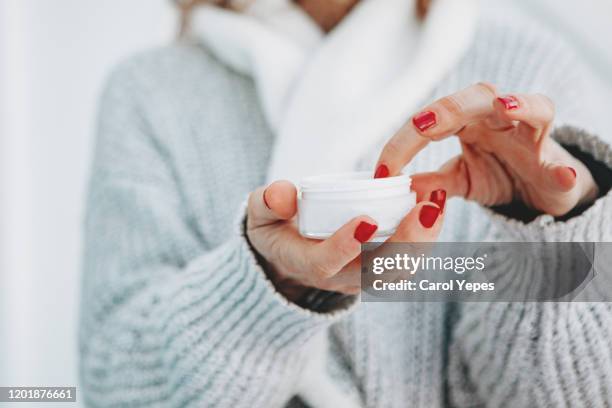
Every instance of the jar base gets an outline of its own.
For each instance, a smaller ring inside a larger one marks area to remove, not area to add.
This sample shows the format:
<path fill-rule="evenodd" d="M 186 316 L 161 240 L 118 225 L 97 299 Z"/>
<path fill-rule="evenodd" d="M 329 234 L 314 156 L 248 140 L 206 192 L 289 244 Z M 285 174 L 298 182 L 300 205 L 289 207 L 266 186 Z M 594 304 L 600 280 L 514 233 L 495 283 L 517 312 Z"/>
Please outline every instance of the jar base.
<path fill-rule="evenodd" d="M 383 231 L 377 231 L 373 238 L 372 237 L 371 242 L 383 242 L 390 238 L 395 232 L 395 229 L 391 230 Z M 334 233 L 311 233 L 303 231 L 300 231 L 300 235 L 306 238 L 317 240 L 324 240 L 330 237 Z"/>

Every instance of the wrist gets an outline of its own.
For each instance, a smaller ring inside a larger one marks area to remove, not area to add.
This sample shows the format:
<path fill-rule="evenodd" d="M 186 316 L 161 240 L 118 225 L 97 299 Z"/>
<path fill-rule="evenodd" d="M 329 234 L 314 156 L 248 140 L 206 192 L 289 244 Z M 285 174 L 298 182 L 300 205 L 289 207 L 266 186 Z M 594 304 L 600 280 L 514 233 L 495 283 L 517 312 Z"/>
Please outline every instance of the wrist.
<path fill-rule="evenodd" d="M 274 267 L 270 264 L 268 262 L 266 267 L 262 266 L 262 268 L 267 277 L 279 293 L 283 295 L 286 299 L 294 303 L 298 303 L 311 289 L 298 283 L 298 282 L 290 278 L 284 276 Z"/>
<path fill-rule="evenodd" d="M 285 276 L 271 263 L 262 255 L 252 243 L 247 225 L 247 217 L 245 217 L 243 223 L 243 228 L 245 232 L 244 236 L 258 264 L 268 280 L 272 283 L 276 290 L 288 300 L 296 304 L 310 289 Z"/>

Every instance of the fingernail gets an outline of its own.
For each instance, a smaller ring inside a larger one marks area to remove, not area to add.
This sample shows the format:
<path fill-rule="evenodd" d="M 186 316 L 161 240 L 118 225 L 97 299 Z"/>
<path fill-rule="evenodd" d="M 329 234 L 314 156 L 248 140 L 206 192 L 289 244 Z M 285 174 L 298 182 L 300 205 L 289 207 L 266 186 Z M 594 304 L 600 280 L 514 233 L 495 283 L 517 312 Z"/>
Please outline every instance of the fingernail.
<path fill-rule="evenodd" d="M 266 196 L 267 189 L 265 189 L 263 193 L 263 200 L 266 207 L 271 210 L 271 208 L 267 201 Z"/>
<path fill-rule="evenodd" d="M 441 189 L 440 189 L 433 191 L 430 196 L 430 201 L 434 203 L 439 206 L 441 212 L 445 211 L 444 210 L 447 195 L 445 190 Z"/>
<path fill-rule="evenodd" d="M 433 127 L 437 124 L 436 114 L 431 111 L 427 111 L 418 114 L 413 118 L 413 122 L 414 126 L 418 128 L 422 132 L 423 132 Z"/>
<path fill-rule="evenodd" d="M 429 205 L 424 205 L 420 211 L 419 218 L 420 221 L 423 226 L 424 227 L 429 229 L 434 225 L 440 214 L 441 210 L 437 207 Z"/>
<path fill-rule="evenodd" d="M 380 164 L 382 165 L 379 165 L 375 173 L 374 178 L 377 179 L 381 178 L 385 178 L 389 176 L 390 172 L 388 168 L 385 164 Z"/>
<path fill-rule="evenodd" d="M 504 106 L 506 110 L 515 110 L 519 108 L 519 102 L 517 98 L 513 96 L 507 95 L 509 96 L 504 96 L 497 98 Z"/>
<path fill-rule="evenodd" d="M 355 231 L 354 236 L 355 239 L 362 243 L 367 242 L 374 234 L 377 230 L 379 226 L 362 221 L 358 226 Z"/>
<path fill-rule="evenodd" d="M 567 167 L 573 174 L 575 179 L 576 177 L 577 179 L 577 173 L 575 169 L 571 167 Z"/>

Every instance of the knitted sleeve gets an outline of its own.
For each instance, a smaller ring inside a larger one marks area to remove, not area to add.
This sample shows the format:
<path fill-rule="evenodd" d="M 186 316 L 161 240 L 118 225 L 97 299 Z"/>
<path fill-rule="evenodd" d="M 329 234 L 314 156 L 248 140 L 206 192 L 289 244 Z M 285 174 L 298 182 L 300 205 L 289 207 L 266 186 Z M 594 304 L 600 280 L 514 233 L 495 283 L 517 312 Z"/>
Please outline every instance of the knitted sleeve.
<path fill-rule="evenodd" d="M 206 249 L 188 221 L 166 152 L 156 142 L 138 101 L 146 96 L 134 89 L 136 80 L 120 71 L 112 78 L 102 99 L 96 151 L 88 201 L 85 231 L 84 277 L 80 334 L 80 369 L 84 398 L 91 407 L 132 406 L 161 407 L 209 406 L 213 407 L 276 407 L 284 405 L 295 392 L 296 382 L 304 365 L 309 339 L 324 330 L 342 314 L 343 310 L 332 313 L 318 313 L 295 306 L 277 293 L 260 268 L 237 222 L 234 236 L 213 249 Z"/>
<path fill-rule="evenodd" d="M 518 303 L 464 303 L 456 307 L 457 313 L 452 325 L 448 372 L 449 397 L 454 406 L 465 407 L 483 406 L 500 407 L 608 407 L 612 399 L 612 303 L 576 302 Z M 544 214 L 527 223 L 506 217 L 497 212 L 488 211 L 496 232 L 495 241 L 510 242 L 612 242 L 612 194 L 609 190 L 609 183 L 599 183 L 605 189 L 594 203 L 573 216 L 562 220 Z M 612 134 L 603 134 L 601 138 L 576 127 L 564 126 L 555 130 L 553 137 L 561 143 L 583 152 L 601 167 L 612 169 L 612 150 L 607 140 L 611 140 Z M 563 99 L 562 91 L 557 102 L 562 108 L 567 103 L 579 103 L 588 108 L 589 97 L 571 86 L 567 93 L 568 99 Z M 581 115 L 563 115 L 562 123 L 586 127 L 588 123 L 577 120 Z M 537 277 L 537 271 L 521 271 Z M 566 78 L 577 74 L 569 69 Z M 548 261 L 543 257 L 534 264 Z M 562 88 L 556 84 L 557 93 Z"/>
<path fill-rule="evenodd" d="M 448 372 L 448 388 L 453 405 L 459 407 L 607 407 L 612 400 L 612 302 L 496 302 L 464 303 L 455 305 L 456 317 L 452 324 Z M 544 215 L 527 224 L 490 213 L 498 227 L 496 241 L 507 242 L 612 242 L 612 193 L 609 192 L 580 215 L 565 221 L 557 221 L 552 217 Z M 539 271 L 555 271 L 560 264 L 573 262 L 572 254 L 528 254 L 529 258 L 513 264 L 516 270 L 502 272 L 521 280 L 515 283 L 536 290 L 547 284 Z M 609 147 L 578 131 L 565 129 L 565 136 L 581 137 L 581 145 L 597 147 L 592 153 L 612 168 L 612 152 Z M 597 286 L 586 286 L 583 291 L 607 290 L 606 299 L 610 299 L 610 274 L 612 270 L 598 271 Z M 522 257 L 526 254 L 513 254 Z"/>

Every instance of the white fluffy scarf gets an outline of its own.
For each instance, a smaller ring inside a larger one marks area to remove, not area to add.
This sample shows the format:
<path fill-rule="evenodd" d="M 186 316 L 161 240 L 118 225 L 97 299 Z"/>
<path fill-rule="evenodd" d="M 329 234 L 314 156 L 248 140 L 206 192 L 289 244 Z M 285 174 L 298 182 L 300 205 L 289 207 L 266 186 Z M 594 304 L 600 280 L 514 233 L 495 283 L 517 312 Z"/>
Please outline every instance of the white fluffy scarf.
<path fill-rule="evenodd" d="M 277 138 L 267 179 L 272 180 L 282 178 L 296 181 L 305 176 L 354 170 L 359 159 L 381 138 L 388 137 L 410 117 L 435 87 L 464 54 L 471 42 L 477 20 L 478 0 L 434 0 L 425 22 L 419 22 L 415 14 L 415 0 L 363 0 L 327 35 L 323 35 L 316 25 L 291 0 L 255 0 L 245 13 L 237 13 L 207 6 L 197 9 L 192 22 L 192 34 L 205 44 L 223 61 L 238 71 L 254 78 L 263 110 Z"/>

